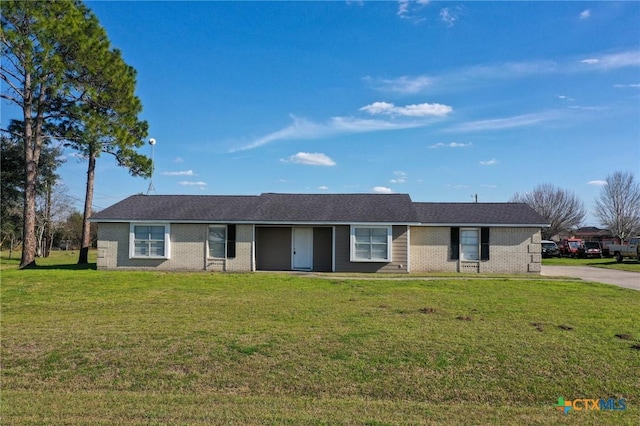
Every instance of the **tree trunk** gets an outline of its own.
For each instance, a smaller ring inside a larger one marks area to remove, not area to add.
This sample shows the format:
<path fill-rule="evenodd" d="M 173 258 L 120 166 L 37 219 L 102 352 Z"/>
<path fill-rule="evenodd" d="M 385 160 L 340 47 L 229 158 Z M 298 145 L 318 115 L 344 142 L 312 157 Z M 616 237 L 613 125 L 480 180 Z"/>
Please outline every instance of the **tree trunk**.
<path fill-rule="evenodd" d="M 81 247 L 79 257 L 78 264 L 88 264 L 88 253 L 91 241 L 90 226 L 89 218 L 90 218 L 92 211 L 92 204 L 94 189 L 95 170 L 96 160 L 96 154 L 93 145 L 90 145 L 90 151 L 88 163 L 86 189 L 82 228 Z"/>
<path fill-rule="evenodd" d="M 51 182 L 47 182 L 47 193 L 45 213 L 44 236 L 43 240 L 42 255 L 44 257 L 49 257 L 50 253 L 51 237 L 52 232 L 51 219 L 51 213 L 52 191 L 52 186 Z"/>
<path fill-rule="evenodd" d="M 22 254 L 20 268 L 30 268 L 36 266 L 35 258 L 36 254 L 36 190 L 37 171 L 40 151 L 39 146 L 41 139 L 37 127 L 34 135 L 34 130 L 32 126 L 33 119 L 32 114 L 32 106 L 31 77 L 29 73 L 25 76 L 24 103 L 23 113 L 24 123 L 24 157 L 25 161 L 24 165 L 25 173 L 24 200 L 23 215 L 24 219 L 23 226 L 23 237 Z M 38 125 L 37 119 L 35 124 Z"/>

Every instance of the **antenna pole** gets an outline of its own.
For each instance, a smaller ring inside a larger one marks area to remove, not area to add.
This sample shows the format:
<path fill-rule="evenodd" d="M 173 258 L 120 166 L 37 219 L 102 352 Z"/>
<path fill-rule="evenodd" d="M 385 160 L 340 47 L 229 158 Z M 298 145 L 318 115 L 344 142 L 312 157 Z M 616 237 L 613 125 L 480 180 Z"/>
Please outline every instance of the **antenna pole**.
<path fill-rule="evenodd" d="M 149 195 L 153 192 L 154 193 L 156 192 L 155 188 L 153 184 L 153 173 L 155 168 L 154 155 L 154 150 L 156 142 L 157 141 L 153 138 L 149 138 L 149 143 L 151 146 L 151 160 L 152 162 L 151 167 L 150 182 L 147 190 L 147 194 L 145 195 Z"/>

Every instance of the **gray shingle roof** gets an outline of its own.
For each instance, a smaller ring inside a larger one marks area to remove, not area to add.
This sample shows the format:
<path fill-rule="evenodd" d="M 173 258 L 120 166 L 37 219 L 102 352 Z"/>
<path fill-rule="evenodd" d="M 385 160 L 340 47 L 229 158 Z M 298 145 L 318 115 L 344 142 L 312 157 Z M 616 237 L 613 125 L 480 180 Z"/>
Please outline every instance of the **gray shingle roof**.
<path fill-rule="evenodd" d="M 266 221 L 293 222 L 416 222 L 416 216 L 412 201 L 407 194 L 283 194 L 267 193 L 260 196 L 260 217 Z"/>
<path fill-rule="evenodd" d="M 427 224 L 450 224 L 471 225 L 490 224 L 544 226 L 547 222 L 534 211 L 529 205 L 522 203 L 426 203 L 416 202 L 414 205 L 420 222 Z"/>
<path fill-rule="evenodd" d="M 91 221 L 146 221 L 223 222 L 284 223 L 398 223 L 434 225 L 439 224 L 479 225 L 483 224 L 508 225 L 544 226 L 545 221 L 528 205 L 520 203 L 430 203 L 412 202 L 408 194 L 286 194 L 266 193 L 259 196 L 174 195 L 133 195 L 93 215 Z"/>
<path fill-rule="evenodd" d="M 93 221 L 108 220 L 163 220 L 186 221 L 246 221 L 256 220 L 257 202 L 259 197 L 255 196 L 176 195 L 133 195 L 91 216 Z"/>

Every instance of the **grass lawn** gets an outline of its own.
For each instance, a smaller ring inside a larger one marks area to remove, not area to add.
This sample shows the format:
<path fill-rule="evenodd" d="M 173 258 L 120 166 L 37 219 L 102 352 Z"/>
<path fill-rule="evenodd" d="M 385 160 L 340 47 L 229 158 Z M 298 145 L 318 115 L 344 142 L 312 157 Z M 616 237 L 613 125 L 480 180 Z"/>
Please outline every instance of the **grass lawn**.
<path fill-rule="evenodd" d="M 613 258 L 595 258 L 591 259 L 569 258 L 546 258 L 542 260 L 543 265 L 581 266 L 589 266 L 627 271 L 636 272 L 640 272 L 640 260 L 625 258 L 623 262 L 619 263 Z"/>
<path fill-rule="evenodd" d="M 49 260 L 38 259 L 39 269 L 18 271 L 15 262 L 2 259 L 2 348 L 2 424 L 192 424 L 390 425 L 401 424 L 629 424 L 640 425 L 640 292 L 606 285 L 561 280 L 493 278 L 484 279 L 378 280 L 317 278 L 273 273 L 237 274 L 101 271 L 73 266 L 77 257 L 62 251 Z M 626 398 L 625 411 L 571 411 L 566 416 L 553 407 L 559 399 Z"/>

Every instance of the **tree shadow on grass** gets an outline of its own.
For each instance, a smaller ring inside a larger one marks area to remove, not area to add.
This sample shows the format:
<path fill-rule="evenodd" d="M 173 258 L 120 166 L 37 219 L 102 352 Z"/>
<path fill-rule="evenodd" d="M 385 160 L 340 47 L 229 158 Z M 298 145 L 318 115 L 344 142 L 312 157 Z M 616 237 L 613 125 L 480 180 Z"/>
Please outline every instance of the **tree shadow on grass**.
<path fill-rule="evenodd" d="M 640 261 L 636 260 L 623 260 L 623 262 L 618 262 L 615 260 L 611 260 L 613 261 L 605 262 L 590 262 L 586 264 L 590 266 L 613 265 L 640 265 Z"/>
<path fill-rule="evenodd" d="M 67 264 L 45 265 L 37 265 L 29 269 L 40 270 L 97 270 L 97 266 L 96 263 L 89 263 L 85 264 Z"/>

